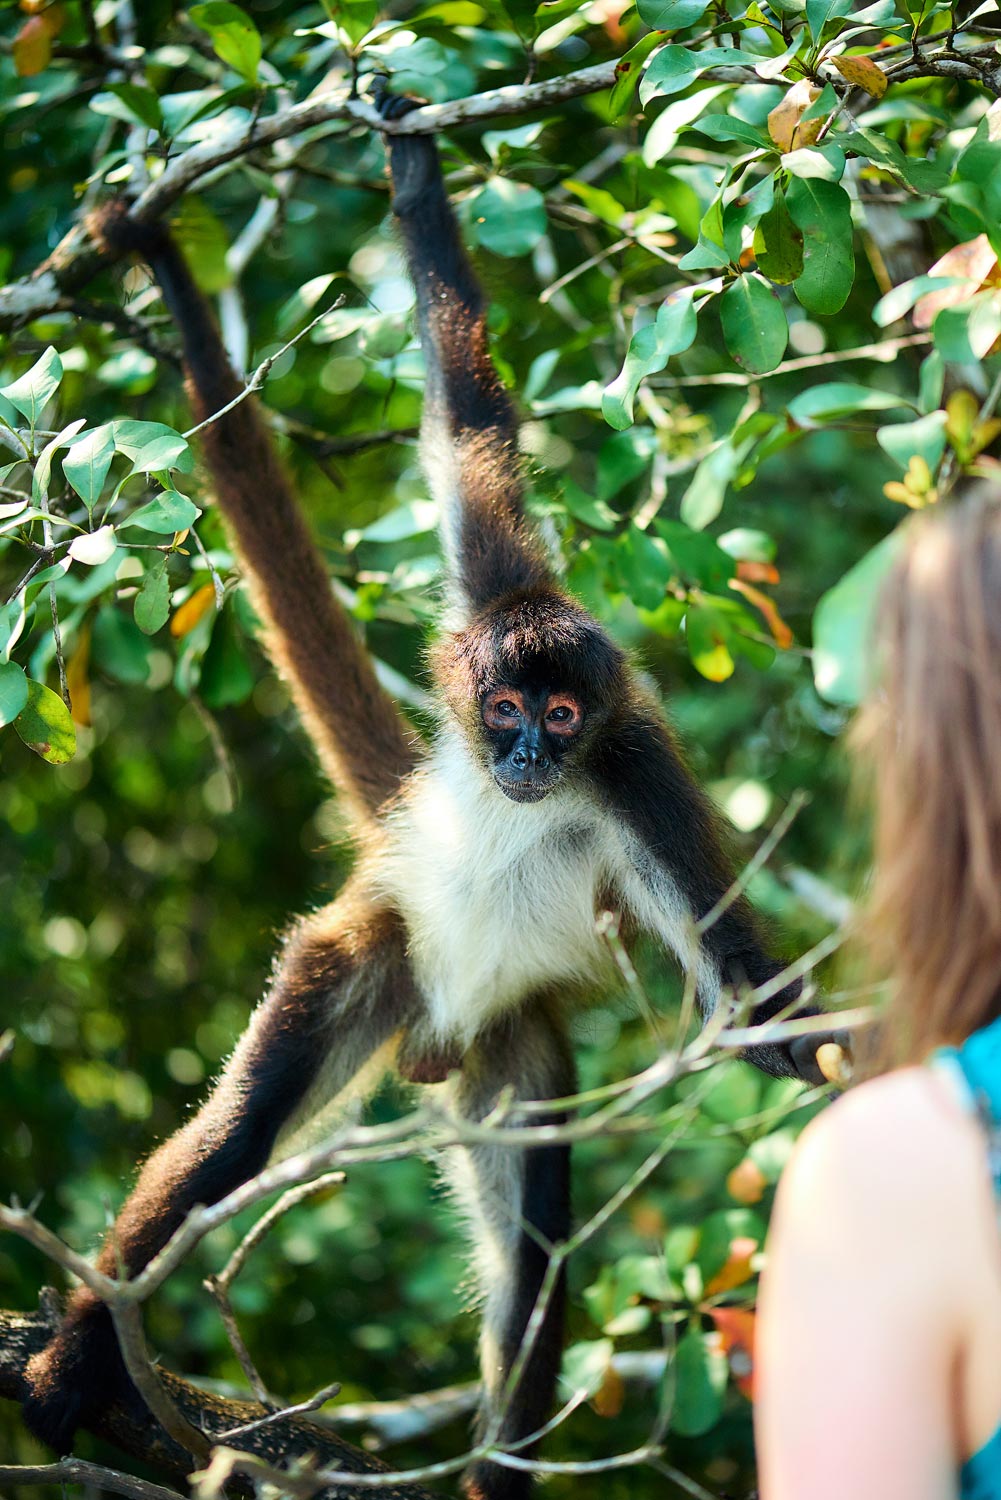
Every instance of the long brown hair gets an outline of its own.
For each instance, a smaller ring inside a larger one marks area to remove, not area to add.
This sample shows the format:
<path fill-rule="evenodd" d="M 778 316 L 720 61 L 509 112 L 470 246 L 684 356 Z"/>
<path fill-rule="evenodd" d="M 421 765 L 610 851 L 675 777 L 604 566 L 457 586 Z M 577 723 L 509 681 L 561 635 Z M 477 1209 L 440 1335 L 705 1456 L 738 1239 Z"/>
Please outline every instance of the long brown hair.
<path fill-rule="evenodd" d="M 866 924 L 868 944 L 891 982 L 878 1053 L 879 1068 L 921 1060 L 935 1045 L 958 1041 L 1001 1013 L 1001 493 L 982 488 L 947 511 L 915 517 L 881 598 L 875 639 L 877 688 L 860 716 L 854 738 L 876 779 L 875 880 Z"/>

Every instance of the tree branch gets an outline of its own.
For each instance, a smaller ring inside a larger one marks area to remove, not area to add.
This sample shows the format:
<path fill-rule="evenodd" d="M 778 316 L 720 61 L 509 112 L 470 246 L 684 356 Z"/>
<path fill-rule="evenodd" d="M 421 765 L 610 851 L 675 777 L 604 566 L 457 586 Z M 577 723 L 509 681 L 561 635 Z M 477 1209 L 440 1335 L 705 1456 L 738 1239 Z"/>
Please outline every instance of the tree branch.
<path fill-rule="evenodd" d="M 397 121 L 384 121 L 372 103 L 351 96 L 348 89 L 331 91 L 218 134 L 182 152 L 136 200 L 134 214 L 145 222 L 160 219 L 199 179 L 247 153 L 325 124 L 346 119 L 385 133 L 430 133 L 473 121 L 527 112 L 611 87 L 615 80 L 615 60 L 539 83 L 501 87 L 460 100 L 419 108 Z M 85 223 L 75 223 L 43 264 L 30 276 L 0 289 L 0 332 L 10 331 L 57 307 L 62 299 L 75 295 L 113 258 L 109 250 L 96 246 Z"/>
<path fill-rule="evenodd" d="M 164 1370 L 159 1375 L 173 1403 L 187 1420 L 217 1442 L 236 1428 L 247 1428 L 238 1439 L 228 1438 L 228 1442 L 272 1465 L 282 1465 L 293 1457 L 311 1455 L 320 1467 L 359 1475 L 392 1474 L 389 1468 L 379 1460 L 350 1445 L 325 1426 L 296 1414 L 278 1415 L 264 1426 L 247 1427 L 270 1414 L 257 1403 L 225 1398 L 209 1393 Z M 134 1459 L 150 1464 L 174 1482 L 185 1483 L 191 1471 L 191 1457 L 144 1413 L 135 1407 L 112 1406 L 90 1429 Z M 0 1397 L 19 1402 L 27 1395 L 23 1371 L 30 1357 L 44 1347 L 60 1322 L 58 1298 L 44 1295 L 38 1311 L 29 1315 L 0 1310 Z M 386 1500 L 436 1500 L 432 1493 L 420 1486 L 388 1483 L 374 1492 Z M 328 1492 L 329 1500 L 348 1500 L 372 1494 L 371 1483 L 362 1490 L 344 1484 Z M 44 1482 L 55 1477 L 53 1465 L 20 1472 L 19 1483 Z M 147 1487 L 145 1500 L 172 1500 L 170 1491 Z M 20 1471 L 0 1468 L 0 1482 L 14 1482 Z M 138 1488 L 118 1488 L 116 1492 L 144 1500 Z M 75 1466 L 79 1461 L 71 1458 L 65 1462 Z"/>

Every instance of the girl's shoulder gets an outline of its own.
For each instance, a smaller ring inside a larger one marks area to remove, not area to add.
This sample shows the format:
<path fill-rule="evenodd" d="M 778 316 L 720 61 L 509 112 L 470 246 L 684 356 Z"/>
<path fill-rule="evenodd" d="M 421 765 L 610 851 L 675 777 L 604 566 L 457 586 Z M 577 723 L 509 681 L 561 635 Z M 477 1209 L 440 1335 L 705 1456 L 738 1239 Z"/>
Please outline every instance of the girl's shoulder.
<path fill-rule="evenodd" d="M 984 1133 L 950 1077 L 934 1067 L 914 1066 L 887 1073 L 853 1088 L 810 1123 L 801 1136 L 780 1190 L 780 1216 L 805 1223 L 819 1210 L 845 1253 L 866 1255 L 879 1246 L 889 1251 L 921 1240 L 920 1259 L 935 1260 L 939 1251 L 954 1258 L 957 1238 L 966 1226 L 981 1222 L 990 1194 Z"/>

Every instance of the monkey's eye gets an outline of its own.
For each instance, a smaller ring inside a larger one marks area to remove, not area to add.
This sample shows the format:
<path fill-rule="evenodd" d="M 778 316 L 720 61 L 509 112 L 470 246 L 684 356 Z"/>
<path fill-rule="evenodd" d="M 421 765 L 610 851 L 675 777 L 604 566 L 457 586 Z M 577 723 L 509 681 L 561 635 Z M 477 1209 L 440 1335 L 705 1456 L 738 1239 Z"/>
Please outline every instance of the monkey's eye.
<path fill-rule="evenodd" d="M 499 714 L 505 717 L 517 717 L 519 711 L 516 705 L 510 700 L 503 700 L 495 705 L 495 711 Z"/>
<path fill-rule="evenodd" d="M 567 738 L 576 734 L 582 726 L 583 714 L 580 705 L 571 697 L 560 695 L 553 695 L 549 700 L 545 715 L 546 728 L 550 734 Z"/>

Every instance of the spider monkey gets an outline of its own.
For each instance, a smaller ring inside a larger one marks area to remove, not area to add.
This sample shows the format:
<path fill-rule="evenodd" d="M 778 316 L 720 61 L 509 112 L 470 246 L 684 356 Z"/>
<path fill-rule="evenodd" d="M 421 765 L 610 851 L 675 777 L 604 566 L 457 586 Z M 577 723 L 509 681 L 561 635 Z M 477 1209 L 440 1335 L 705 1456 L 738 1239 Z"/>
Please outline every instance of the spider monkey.
<path fill-rule="evenodd" d="M 565 1019 L 571 1006 L 612 975 L 594 917 L 606 907 L 620 914 L 627 938 L 643 930 L 656 936 L 695 977 L 701 1011 L 711 1013 L 726 985 L 761 985 L 781 970 L 762 944 L 749 906 L 739 898 L 698 938 L 693 924 L 727 891 L 733 877 L 709 803 L 687 770 L 661 710 L 606 632 L 559 584 L 547 551 L 524 514 L 515 413 L 489 356 L 483 297 L 460 241 L 431 136 L 391 134 L 388 149 L 394 201 L 414 285 L 427 372 L 421 447 L 426 476 L 442 510 L 448 615 L 431 659 L 441 714 L 431 749 L 419 752 L 334 595 L 252 398 L 204 428 L 203 450 L 275 663 L 287 682 L 323 765 L 350 811 L 361 852 L 357 868 L 337 900 L 293 926 L 276 963 L 272 983 L 201 1111 L 149 1157 L 97 1260 L 104 1272 L 138 1272 L 196 1204 L 211 1204 L 259 1171 L 323 1105 L 394 1066 L 404 1077 L 447 1089 L 457 1117 L 479 1121 L 510 1086 L 516 1101 L 559 1100 L 576 1087 Z M 562 1348 L 563 1287 L 558 1285 L 513 1392 L 508 1381 L 549 1262 L 547 1248 L 569 1235 L 569 1150 L 564 1144 L 515 1149 L 486 1144 L 450 1149 L 446 1166 L 469 1219 L 483 1294 L 481 1434 L 527 1455 L 551 1408 Z M 34 1432 L 65 1453 L 76 1428 L 114 1399 L 134 1401 L 107 1312 L 86 1288 L 79 1288 L 53 1341 L 29 1363 L 25 1418 Z M 209 309 L 168 234 L 111 204 L 95 229 L 118 254 L 135 249 L 150 262 L 180 333 L 196 418 L 203 421 L 241 393 Z M 469 1500 L 526 1500 L 531 1477 L 495 1462 L 479 1461 L 464 1476 Z M 812 1042 L 761 1045 L 748 1054 L 765 1072 L 820 1080 Z M 754 1012 L 760 1022 L 797 999 L 792 986 Z M 379 102 L 385 119 L 400 118 L 416 101 L 385 95 Z"/>

